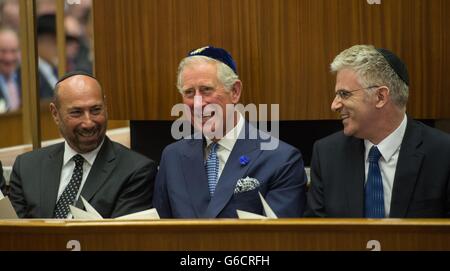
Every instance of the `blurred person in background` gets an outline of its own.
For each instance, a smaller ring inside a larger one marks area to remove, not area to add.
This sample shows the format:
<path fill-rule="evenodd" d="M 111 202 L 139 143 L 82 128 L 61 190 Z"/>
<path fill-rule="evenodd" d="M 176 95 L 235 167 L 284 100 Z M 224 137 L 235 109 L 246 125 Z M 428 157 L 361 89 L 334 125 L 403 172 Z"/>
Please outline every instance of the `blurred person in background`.
<path fill-rule="evenodd" d="M 36 0 L 36 16 L 40 17 L 39 16 L 47 14 L 55 14 L 56 12 L 56 1 L 54 0 Z"/>
<path fill-rule="evenodd" d="M 39 85 L 41 96 L 41 98 L 51 98 L 53 95 L 53 91 L 58 79 L 57 64 L 58 66 L 56 35 L 56 18 L 55 14 L 46 14 L 38 17 L 37 20 L 37 38 L 39 62 L 38 64 L 39 74 Z"/>
<path fill-rule="evenodd" d="M 92 63 L 89 58 L 89 46 L 88 48 L 89 41 L 87 40 L 83 26 L 77 18 L 71 15 L 67 15 L 65 18 L 66 40 L 67 71 L 80 70 L 90 73 L 92 72 Z"/>
<path fill-rule="evenodd" d="M 21 102 L 20 85 L 20 77 L 18 73 L 18 69 L 20 57 L 19 44 L 19 40 L 17 34 L 13 29 L 6 27 L 0 27 L 0 113 L 8 111 L 14 111 L 20 109 Z"/>
<path fill-rule="evenodd" d="M 20 20 L 19 13 L 19 5 L 18 0 L 0 0 L 0 21 L 1 25 L 10 27 L 11 28 L 17 32 L 19 31 L 19 24 Z"/>

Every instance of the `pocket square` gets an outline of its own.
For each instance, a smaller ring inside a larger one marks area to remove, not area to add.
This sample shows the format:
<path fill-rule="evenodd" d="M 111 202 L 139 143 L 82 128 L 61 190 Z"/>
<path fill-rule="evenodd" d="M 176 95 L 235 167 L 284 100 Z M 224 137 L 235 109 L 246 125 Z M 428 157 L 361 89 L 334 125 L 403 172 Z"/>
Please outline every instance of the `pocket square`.
<path fill-rule="evenodd" d="M 239 179 L 236 185 L 234 192 L 234 194 L 240 193 L 253 190 L 256 188 L 258 188 L 260 186 L 260 182 L 256 179 L 255 178 L 251 178 L 247 176 L 248 177 Z"/>

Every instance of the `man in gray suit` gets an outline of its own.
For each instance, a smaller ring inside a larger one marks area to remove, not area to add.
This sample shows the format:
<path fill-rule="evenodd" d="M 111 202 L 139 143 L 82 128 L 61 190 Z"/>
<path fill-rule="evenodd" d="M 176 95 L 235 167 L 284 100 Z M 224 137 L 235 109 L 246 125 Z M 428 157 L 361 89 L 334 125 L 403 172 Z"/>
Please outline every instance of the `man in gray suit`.
<path fill-rule="evenodd" d="M 64 218 L 71 217 L 69 205 L 80 205 L 80 195 L 84 198 L 105 218 L 112 218 L 151 208 L 154 182 L 156 171 L 155 163 L 149 159 L 111 140 L 105 135 L 107 124 L 107 110 L 102 89 L 98 81 L 89 74 L 82 72 L 72 72 L 60 79 L 56 86 L 54 99 L 50 106 L 51 113 L 65 142 L 40 149 L 18 156 L 14 164 L 10 182 L 10 199 L 19 217 L 28 218 Z"/>

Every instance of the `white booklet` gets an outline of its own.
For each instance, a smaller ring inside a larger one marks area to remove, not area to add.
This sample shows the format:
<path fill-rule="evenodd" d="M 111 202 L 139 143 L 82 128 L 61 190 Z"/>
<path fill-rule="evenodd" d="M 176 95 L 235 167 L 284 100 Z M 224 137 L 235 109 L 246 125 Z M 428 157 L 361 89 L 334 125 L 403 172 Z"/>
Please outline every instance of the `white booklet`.
<path fill-rule="evenodd" d="M 69 206 L 71 212 L 74 219 L 100 220 L 104 219 L 82 196 L 81 198 L 82 202 L 85 207 L 86 211 L 83 210 L 72 205 Z M 142 211 L 114 218 L 120 220 L 141 220 L 156 219 L 160 219 L 159 215 L 156 209 L 152 208 L 147 210 Z"/>
<path fill-rule="evenodd" d="M 264 213 L 267 215 L 265 216 L 248 212 L 240 210 L 237 210 L 237 212 L 239 219 L 274 219 L 278 218 L 274 212 L 263 197 L 259 191 L 259 195 L 264 209 Z"/>
<path fill-rule="evenodd" d="M 18 219 L 18 217 L 8 197 L 3 197 L 3 195 L 1 195 L 0 200 L 0 219 Z"/>

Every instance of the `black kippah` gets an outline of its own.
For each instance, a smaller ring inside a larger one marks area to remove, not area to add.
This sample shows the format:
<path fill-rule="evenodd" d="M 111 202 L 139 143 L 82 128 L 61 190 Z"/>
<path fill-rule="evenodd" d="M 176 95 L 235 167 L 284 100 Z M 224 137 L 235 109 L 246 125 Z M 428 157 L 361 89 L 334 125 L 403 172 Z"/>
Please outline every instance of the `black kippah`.
<path fill-rule="evenodd" d="M 386 49 L 382 48 L 376 48 L 376 49 L 385 59 L 389 64 L 390 66 L 406 85 L 409 85 L 409 78 L 407 68 L 403 61 L 393 53 L 390 51 Z"/>
<path fill-rule="evenodd" d="M 84 71 L 72 71 L 67 73 L 60 78 L 56 84 L 56 85 L 70 77 L 78 75 L 82 75 L 90 77 L 98 81 L 93 75 Z"/>
<path fill-rule="evenodd" d="M 46 14 L 39 16 L 36 20 L 36 24 L 37 36 L 44 35 L 42 34 L 47 34 L 56 35 L 56 15 L 54 14 Z"/>

